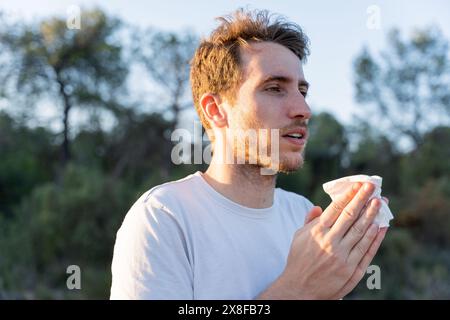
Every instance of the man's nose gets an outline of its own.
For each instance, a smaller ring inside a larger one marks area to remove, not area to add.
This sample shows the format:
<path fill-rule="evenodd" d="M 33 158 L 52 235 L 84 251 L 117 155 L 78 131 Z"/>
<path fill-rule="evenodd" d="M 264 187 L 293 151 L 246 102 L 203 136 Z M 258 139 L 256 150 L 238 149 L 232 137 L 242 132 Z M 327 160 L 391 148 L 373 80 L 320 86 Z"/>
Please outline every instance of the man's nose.
<path fill-rule="evenodd" d="M 311 115 L 311 110 L 309 106 L 306 102 L 305 98 L 300 92 L 294 97 L 293 97 L 291 101 L 290 101 L 288 114 L 289 118 L 295 119 L 296 118 L 306 119 L 310 119 L 312 114 Z"/>

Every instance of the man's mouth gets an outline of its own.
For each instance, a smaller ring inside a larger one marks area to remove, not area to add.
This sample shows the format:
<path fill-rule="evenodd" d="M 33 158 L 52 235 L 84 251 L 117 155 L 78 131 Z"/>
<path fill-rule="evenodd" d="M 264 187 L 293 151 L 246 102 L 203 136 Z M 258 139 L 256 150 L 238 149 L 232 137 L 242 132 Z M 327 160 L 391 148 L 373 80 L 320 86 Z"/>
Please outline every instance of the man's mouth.
<path fill-rule="evenodd" d="M 307 129 L 303 127 L 297 127 L 299 128 L 294 128 L 286 131 L 282 136 L 286 140 L 293 144 L 298 145 L 296 146 L 301 146 L 305 144 L 307 139 Z"/>
<path fill-rule="evenodd" d="M 289 134 L 282 136 L 285 137 L 289 137 L 299 139 L 303 138 L 303 134 L 299 133 L 294 133 L 296 134 Z"/>

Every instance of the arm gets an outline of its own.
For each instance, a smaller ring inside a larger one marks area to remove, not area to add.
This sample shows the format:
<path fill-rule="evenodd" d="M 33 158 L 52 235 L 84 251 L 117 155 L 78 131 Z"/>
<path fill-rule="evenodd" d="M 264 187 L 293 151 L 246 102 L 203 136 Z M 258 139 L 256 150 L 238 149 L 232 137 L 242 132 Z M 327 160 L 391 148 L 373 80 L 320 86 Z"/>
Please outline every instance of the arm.
<path fill-rule="evenodd" d="M 176 217 L 150 198 L 146 201 L 140 201 L 131 208 L 117 234 L 112 265 L 112 276 L 111 299 L 193 299 L 192 280 L 192 273 L 186 241 L 182 228 L 178 222 Z"/>

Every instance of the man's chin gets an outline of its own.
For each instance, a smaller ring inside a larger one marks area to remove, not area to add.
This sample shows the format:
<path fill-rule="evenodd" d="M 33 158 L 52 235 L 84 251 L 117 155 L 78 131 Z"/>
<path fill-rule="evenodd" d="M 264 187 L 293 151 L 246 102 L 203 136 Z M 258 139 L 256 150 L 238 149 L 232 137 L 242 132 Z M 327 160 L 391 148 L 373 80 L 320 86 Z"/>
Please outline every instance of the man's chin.
<path fill-rule="evenodd" d="M 303 150 L 300 152 L 291 152 L 282 154 L 280 158 L 276 157 L 277 161 L 273 158 L 265 156 L 266 157 L 258 157 L 256 166 L 263 170 L 265 172 L 264 175 L 273 175 L 279 173 L 290 173 L 294 172 L 298 170 L 303 166 L 304 162 L 304 154 Z M 248 160 L 248 155 L 245 163 L 250 163 Z"/>
<path fill-rule="evenodd" d="M 302 164 L 300 164 L 295 166 L 291 165 L 280 165 L 280 166 L 278 170 L 279 173 L 283 173 L 287 174 L 295 172 L 301 168 L 302 166 Z"/>
<path fill-rule="evenodd" d="M 298 170 L 302 167 L 304 162 L 303 155 L 301 154 L 297 154 L 297 155 L 290 157 L 285 157 L 282 159 L 280 159 L 279 167 L 278 172 L 283 173 L 290 173 L 294 172 Z"/>
<path fill-rule="evenodd" d="M 258 165 L 261 169 L 265 169 L 266 174 L 270 174 L 268 173 L 269 171 L 271 175 L 279 173 L 285 173 L 287 174 L 295 172 L 303 166 L 303 158 L 301 157 L 300 159 L 296 160 L 288 159 L 290 160 L 283 160 L 278 163 L 273 162 L 267 163 L 261 163 L 261 161 Z"/>

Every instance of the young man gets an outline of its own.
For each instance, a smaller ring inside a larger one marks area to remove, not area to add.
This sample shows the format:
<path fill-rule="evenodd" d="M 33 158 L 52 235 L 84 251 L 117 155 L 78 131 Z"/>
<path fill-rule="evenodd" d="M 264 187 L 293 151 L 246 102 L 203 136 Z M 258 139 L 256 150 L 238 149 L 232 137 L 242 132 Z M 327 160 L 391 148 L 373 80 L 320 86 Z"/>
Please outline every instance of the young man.
<path fill-rule="evenodd" d="M 191 80 L 194 102 L 201 120 L 213 143 L 213 158 L 206 173 L 198 172 L 183 179 L 158 186 L 145 193 L 129 211 L 117 235 L 112 266 L 111 299 L 338 299 L 343 297 L 357 285 L 378 249 L 386 232 L 372 223 L 380 207 L 380 201 L 375 199 L 366 205 L 374 186 L 357 184 L 343 197 L 332 203 L 323 211 L 302 196 L 275 188 L 276 174 L 263 173 L 263 168 L 276 172 L 290 172 L 302 167 L 304 151 L 308 136 L 307 126 L 312 113 L 305 100 L 308 88 L 301 65 L 308 53 L 308 40 L 299 27 L 280 18 L 273 20 L 266 11 L 248 12 L 240 10 L 230 17 L 221 19 L 221 24 L 198 48 L 192 61 Z M 260 155 L 259 148 L 252 148 L 250 140 L 240 140 L 238 132 L 255 132 L 258 145 L 262 142 L 268 152 Z"/>

